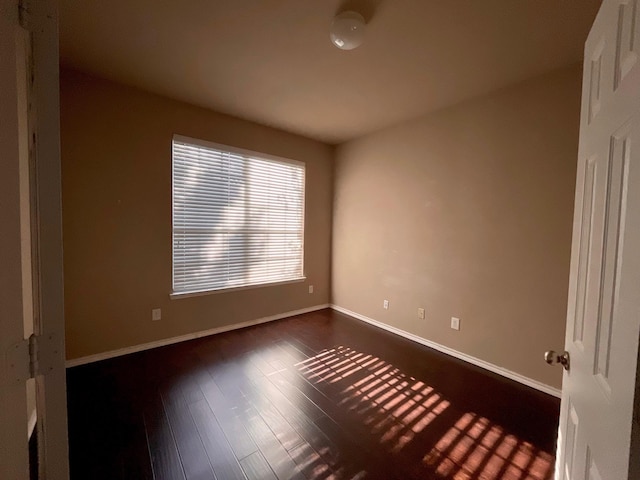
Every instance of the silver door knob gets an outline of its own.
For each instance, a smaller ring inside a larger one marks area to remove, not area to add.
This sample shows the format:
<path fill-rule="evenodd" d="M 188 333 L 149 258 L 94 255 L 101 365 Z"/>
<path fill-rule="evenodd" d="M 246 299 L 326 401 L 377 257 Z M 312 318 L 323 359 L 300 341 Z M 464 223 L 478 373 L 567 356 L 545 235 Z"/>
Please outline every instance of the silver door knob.
<path fill-rule="evenodd" d="M 546 363 L 550 365 L 554 365 L 561 364 L 565 370 L 569 371 L 570 367 L 570 357 L 568 352 L 566 351 L 561 354 L 559 354 L 552 350 L 545 352 L 544 357 Z"/>

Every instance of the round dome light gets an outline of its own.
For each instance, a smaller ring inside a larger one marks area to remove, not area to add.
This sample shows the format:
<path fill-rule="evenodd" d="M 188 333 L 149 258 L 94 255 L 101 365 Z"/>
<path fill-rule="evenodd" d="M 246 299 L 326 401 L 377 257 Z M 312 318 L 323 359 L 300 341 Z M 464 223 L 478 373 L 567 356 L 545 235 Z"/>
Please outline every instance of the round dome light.
<path fill-rule="evenodd" d="M 333 20 L 330 27 L 330 39 L 335 46 L 343 50 L 351 50 L 361 45 L 364 41 L 365 21 L 362 15 L 353 11 L 346 11 L 337 15 Z"/>

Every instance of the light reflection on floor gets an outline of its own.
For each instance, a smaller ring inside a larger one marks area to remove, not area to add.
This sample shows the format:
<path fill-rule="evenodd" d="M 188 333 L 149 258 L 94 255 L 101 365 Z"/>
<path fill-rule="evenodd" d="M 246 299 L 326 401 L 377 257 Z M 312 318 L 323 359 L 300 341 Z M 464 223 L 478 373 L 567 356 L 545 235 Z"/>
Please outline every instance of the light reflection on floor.
<path fill-rule="evenodd" d="M 545 480 L 550 477 L 554 458 L 546 452 L 540 451 L 531 443 L 519 440 L 516 436 L 507 433 L 500 426 L 492 424 L 489 419 L 467 412 L 440 440 L 434 448 L 423 457 L 423 462 L 432 467 L 441 476 L 447 478 L 453 476 L 456 480 L 471 479 Z"/>
<path fill-rule="evenodd" d="M 338 388 L 339 405 L 356 416 L 391 454 L 401 454 L 405 448 L 452 404 L 432 387 L 404 373 L 393 365 L 377 357 L 343 346 L 338 346 L 297 364 L 299 371 L 311 382 L 320 388 Z M 499 479 L 516 480 L 546 480 L 552 477 L 554 456 L 540 450 L 530 443 L 522 440 L 487 419 L 468 411 L 460 417 L 437 442 L 434 447 L 424 452 L 421 461 L 423 467 L 436 474 L 437 478 L 446 478 L 458 480 L 495 480 Z M 348 378 L 358 373 L 353 379 Z"/>

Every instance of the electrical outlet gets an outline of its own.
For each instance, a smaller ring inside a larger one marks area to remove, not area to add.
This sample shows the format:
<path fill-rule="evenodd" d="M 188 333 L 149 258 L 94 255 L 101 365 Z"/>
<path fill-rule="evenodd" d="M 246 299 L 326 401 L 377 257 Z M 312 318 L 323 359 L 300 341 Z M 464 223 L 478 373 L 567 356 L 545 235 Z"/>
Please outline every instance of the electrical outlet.
<path fill-rule="evenodd" d="M 309 285 L 308 288 L 308 292 L 309 294 L 313 294 L 314 292 L 314 287 L 313 285 Z"/>
<path fill-rule="evenodd" d="M 425 309 L 423 308 L 418 308 L 418 318 L 421 319 L 425 319 Z"/>
<path fill-rule="evenodd" d="M 383 301 L 383 308 L 385 309 L 389 309 L 389 300 L 384 299 L 386 300 Z"/>
<path fill-rule="evenodd" d="M 451 317 L 451 328 L 455 330 L 460 330 L 460 319 L 456 317 Z"/>
<path fill-rule="evenodd" d="M 159 308 L 155 308 L 157 309 L 152 309 L 152 321 L 157 321 L 161 320 L 161 309 Z"/>

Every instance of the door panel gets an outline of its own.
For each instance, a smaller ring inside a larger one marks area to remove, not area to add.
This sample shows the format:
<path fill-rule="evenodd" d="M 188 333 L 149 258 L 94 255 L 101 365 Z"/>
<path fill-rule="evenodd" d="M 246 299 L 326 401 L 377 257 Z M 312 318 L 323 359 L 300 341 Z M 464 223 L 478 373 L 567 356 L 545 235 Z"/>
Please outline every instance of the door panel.
<path fill-rule="evenodd" d="M 631 146 L 629 125 L 624 126 L 620 131 L 612 136 L 610 144 L 610 158 L 607 175 L 607 184 L 604 232 L 604 237 L 601 280 L 601 289 L 597 313 L 594 351 L 593 360 L 593 373 L 599 381 L 607 394 L 611 394 L 609 379 L 613 325 L 617 292 L 617 280 L 619 255 L 623 231 L 623 225 L 620 217 L 625 200 L 624 196 L 628 181 L 628 164 Z"/>
<path fill-rule="evenodd" d="M 624 80 L 626 76 L 636 65 L 640 51 L 640 33 L 637 28 L 640 23 L 640 15 L 639 0 L 629 0 L 621 2 L 618 6 L 618 26 L 616 52 L 615 87 L 617 88 Z"/>
<path fill-rule="evenodd" d="M 637 59 L 640 30 L 640 0 L 604 0 L 585 47 L 582 108 L 566 338 L 565 348 L 570 354 L 570 370 L 564 374 L 556 477 L 568 480 L 599 479 L 624 480 L 628 478 L 630 442 L 640 325 L 640 297 L 636 291 L 640 281 L 640 118 L 640 70 Z"/>

